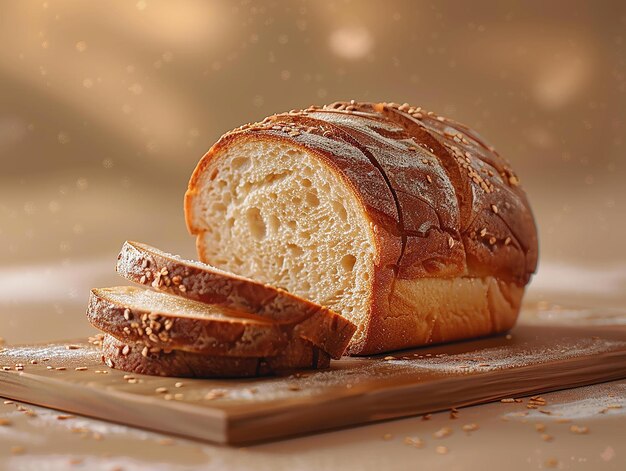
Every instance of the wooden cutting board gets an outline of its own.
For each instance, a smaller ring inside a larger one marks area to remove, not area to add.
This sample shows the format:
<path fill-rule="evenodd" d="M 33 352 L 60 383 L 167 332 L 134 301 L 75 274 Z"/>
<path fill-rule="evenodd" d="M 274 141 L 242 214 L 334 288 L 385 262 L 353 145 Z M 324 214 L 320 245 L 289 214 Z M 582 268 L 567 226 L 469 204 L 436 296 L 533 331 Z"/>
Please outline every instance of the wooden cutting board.
<path fill-rule="evenodd" d="M 134 375 L 130 378 L 123 372 L 110 369 L 103 365 L 97 348 L 85 342 L 58 342 L 44 345 L 6 347 L 0 354 L 0 396 L 102 419 L 197 439 L 230 444 L 241 444 L 288 437 L 305 433 L 431 412 L 478 403 L 612 380 L 626 377 L 626 329 L 615 327 L 599 329 L 528 325 L 520 325 L 508 335 L 413 350 L 367 358 L 347 358 L 334 362 L 330 370 L 297 374 L 283 377 L 242 380 L 192 380 Z"/>

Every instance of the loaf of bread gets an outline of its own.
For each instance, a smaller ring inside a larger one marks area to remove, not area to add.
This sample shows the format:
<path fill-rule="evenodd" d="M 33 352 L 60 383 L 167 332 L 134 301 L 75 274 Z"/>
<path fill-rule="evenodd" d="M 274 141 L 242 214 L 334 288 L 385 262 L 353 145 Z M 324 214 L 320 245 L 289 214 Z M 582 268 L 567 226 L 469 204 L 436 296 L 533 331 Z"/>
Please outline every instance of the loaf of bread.
<path fill-rule="evenodd" d="M 334 310 L 358 326 L 347 351 L 353 354 L 368 354 L 508 331 L 516 321 L 524 289 L 536 267 L 538 250 L 535 222 L 519 180 L 507 162 L 475 132 L 454 121 L 406 104 L 338 102 L 330 105 L 274 115 L 258 123 L 246 125 L 224 135 L 201 160 L 191 178 L 185 198 L 185 214 L 189 231 L 196 236 L 199 258 L 215 267 L 275 286 Z"/>
<path fill-rule="evenodd" d="M 113 336 L 106 334 L 102 342 L 102 361 L 109 367 L 133 373 L 150 375 L 201 378 L 212 378 L 216 377 L 233 378 L 253 377 L 287 373 L 294 370 L 329 368 L 330 356 L 303 340 L 291 343 L 280 355 L 266 358 L 214 356 L 175 350 L 163 351 L 156 348 L 150 348 L 143 344 L 120 340 Z"/>

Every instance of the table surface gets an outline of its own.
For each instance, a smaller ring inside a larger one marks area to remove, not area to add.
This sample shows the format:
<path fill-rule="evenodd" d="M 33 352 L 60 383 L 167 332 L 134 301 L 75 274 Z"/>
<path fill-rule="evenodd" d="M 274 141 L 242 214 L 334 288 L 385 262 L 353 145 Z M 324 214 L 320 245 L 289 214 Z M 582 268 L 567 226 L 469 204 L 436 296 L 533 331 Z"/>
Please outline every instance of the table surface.
<path fill-rule="evenodd" d="M 391 421 L 247 447 L 229 447 L 202 443 L 78 416 L 67 416 L 61 412 L 14 402 L 0 404 L 0 468 L 50 470 L 58 469 L 121 470 L 199 469 L 320 470 L 403 470 L 419 465 L 425 469 L 483 469 L 487 463 L 490 469 L 626 469 L 626 379 L 613 382 L 544 394 L 548 414 L 527 407 L 529 397 L 514 403 L 493 403 L 461 409 L 455 419 L 447 412 L 433 414 L 428 420 L 418 417 Z M 540 308 L 526 310 L 524 322 L 611 325 L 624 330 L 626 317 L 621 309 L 570 309 L 530 299 L 527 303 Z M 22 329 L 13 329 L 17 338 L 29 324 L 23 318 Z M 78 334 L 76 330 L 66 331 L 68 335 Z"/>

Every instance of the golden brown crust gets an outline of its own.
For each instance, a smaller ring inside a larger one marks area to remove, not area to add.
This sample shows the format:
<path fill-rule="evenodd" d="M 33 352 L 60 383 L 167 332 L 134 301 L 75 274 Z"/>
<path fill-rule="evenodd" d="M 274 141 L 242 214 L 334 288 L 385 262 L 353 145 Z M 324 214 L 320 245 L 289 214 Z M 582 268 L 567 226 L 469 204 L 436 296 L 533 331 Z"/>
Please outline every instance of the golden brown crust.
<path fill-rule="evenodd" d="M 284 373 L 301 369 L 319 369 L 328 368 L 330 364 L 330 357 L 304 340 L 292 342 L 284 349 L 283 355 L 265 358 L 211 356 L 175 350 L 168 352 L 151 349 L 143 344 L 119 340 L 111 335 L 105 335 L 102 344 L 102 360 L 109 367 L 133 373 L 150 375 L 203 378 L 233 378 L 265 376 Z"/>
<path fill-rule="evenodd" d="M 284 329 L 293 328 L 297 334 L 310 341 L 336 358 L 340 358 L 356 329 L 355 325 L 338 314 L 324 307 L 294 295 L 282 289 L 274 287 L 206 265 L 186 261 L 144 244 L 126 241 L 120 252 L 116 269 L 119 274 L 132 281 L 168 293 L 196 301 L 219 306 L 228 310 L 228 315 L 234 318 L 250 318 L 282 325 Z"/>
<path fill-rule="evenodd" d="M 122 305 L 108 298 L 105 290 L 93 289 L 90 294 L 87 312 L 88 319 L 93 326 L 106 333 L 131 342 L 141 342 L 148 346 L 168 350 L 176 349 L 217 356 L 257 357 L 278 355 L 286 347 L 292 337 L 292 328 L 271 323 L 225 317 L 203 318 L 204 319 L 177 316 L 172 313 L 161 313 Z M 133 288 L 123 287 L 127 290 Z"/>

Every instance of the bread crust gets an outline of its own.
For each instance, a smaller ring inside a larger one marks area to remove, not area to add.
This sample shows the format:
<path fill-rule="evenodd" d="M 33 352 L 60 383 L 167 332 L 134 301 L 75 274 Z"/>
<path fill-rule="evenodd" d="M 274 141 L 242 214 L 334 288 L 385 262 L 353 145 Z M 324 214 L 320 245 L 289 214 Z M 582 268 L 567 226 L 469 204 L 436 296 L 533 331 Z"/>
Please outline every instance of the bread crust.
<path fill-rule="evenodd" d="M 271 323 L 229 317 L 193 318 L 178 316 L 174 313 L 162 313 L 120 304 L 110 299 L 107 294 L 112 289 L 91 289 L 87 312 L 87 318 L 93 326 L 106 333 L 131 342 L 141 342 L 148 346 L 166 350 L 175 349 L 216 356 L 257 357 L 278 355 L 288 344 L 293 336 L 292 328 Z M 124 287 L 122 289 L 140 292 L 140 288 Z"/>
<path fill-rule="evenodd" d="M 189 231 L 197 236 L 199 256 L 203 258 L 202 224 L 193 212 L 193 202 L 199 195 L 199 181 L 209 169 L 217 168 L 220 151 L 240 140 L 283 142 L 308 150 L 337 174 L 353 192 L 366 211 L 376 237 L 379 258 L 374 267 L 368 322 L 358 328 L 366 330 L 362 340 L 349 345 L 348 353 L 365 354 L 504 331 L 514 325 L 525 286 L 536 268 L 538 251 L 537 232 L 530 206 L 515 174 L 506 161 L 474 131 L 454 121 L 406 104 L 338 102 L 330 105 L 271 116 L 261 122 L 243 126 L 223 136 L 200 161 L 191 179 L 185 201 L 185 212 Z M 493 288 L 476 296 L 475 326 L 455 322 L 456 311 L 442 312 L 437 316 L 439 327 L 426 336 L 420 334 L 421 329 L 429 330 L 428 325 L 416 327 L 416 323 L 425 322 L 422 312 L 439 309 L 435 304 L 426 308 L 420 299 L 407 298 L 407 286 L 420 286 L 421 280 L 473 279 Z M 504 291 L 511 296 L 509 304 L 503 303 Z"/>
<path fill-rule="evenodd" d="M 307 369 L 321 369 L 330 367 L 330 357 L 304 340 L 296 340 L 288 345 L 282 355 L 267 358 L 211 356 L 175 350 L 166 353 L 157 349 L 150 349 L 141 343 L 136 343 L 120 340 L 113 336 L 106 334 L 102 342 L 102 360 L 107 366 L 132 373 L 161 376 L 204 378 L 233 378 L 254 377 L 288 373 L 294 370 Z"/>
<path fill-rule="evenodd" d="M 329 309 L 294 295 L 280 288 L 274 287 L 206 265 L 186 261 L 142 243 L 126 241 L 118 257 L 116 269 L 119 274 L 129 280 L 152 288 L 156 290 L 227 309 L 228 316 L 260 320 L 282 326 L 284 331 L 291 330 L 337 358 L 342 355 L 356 329 L 353 323 Z"/>

